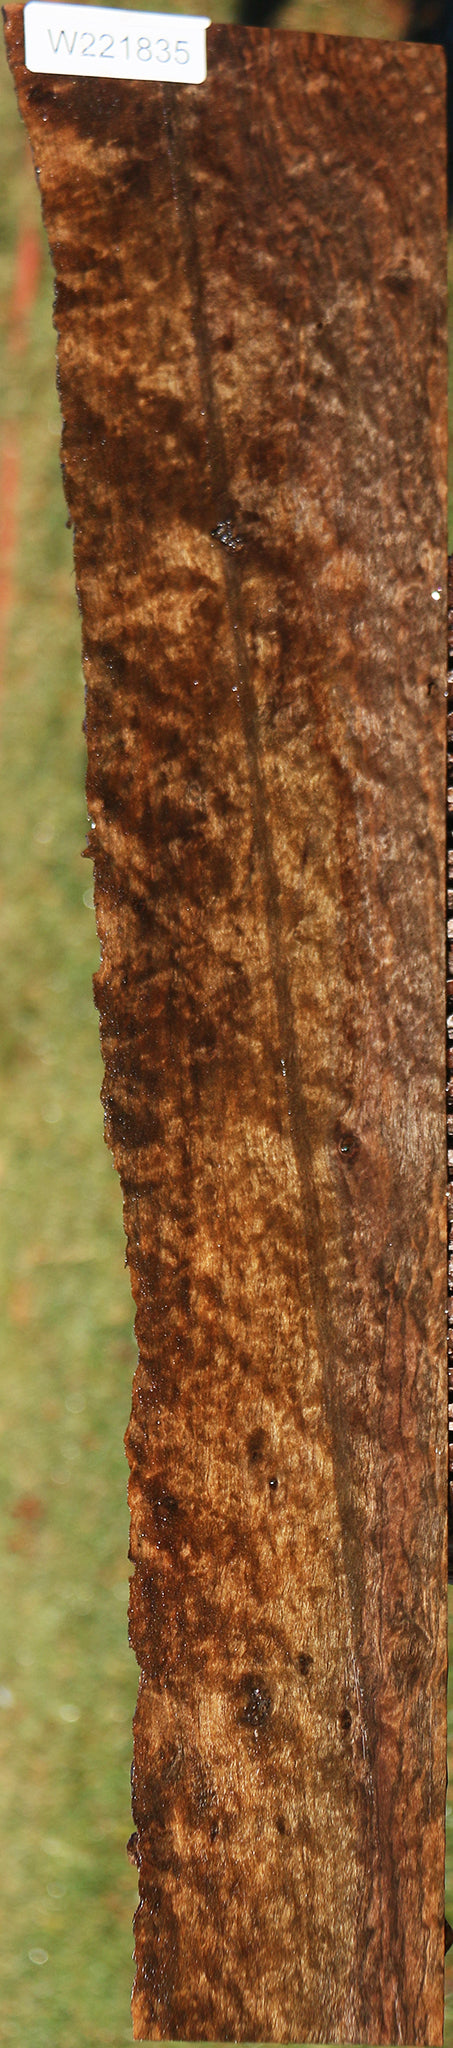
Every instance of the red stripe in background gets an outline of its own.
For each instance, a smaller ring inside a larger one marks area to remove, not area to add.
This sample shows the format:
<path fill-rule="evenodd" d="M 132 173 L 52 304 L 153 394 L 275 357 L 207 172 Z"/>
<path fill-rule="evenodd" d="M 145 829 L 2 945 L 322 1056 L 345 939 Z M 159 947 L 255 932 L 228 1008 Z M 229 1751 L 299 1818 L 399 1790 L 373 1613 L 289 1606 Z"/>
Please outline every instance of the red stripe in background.
<path fill-rule="evenodd" d="M 9 625 L 15 597 L 15 582 L 18 541 L 18 511 L 21 461 L 20 430 L 15 420 L 6 420 L 0 458 L 0 687 L 4 677 Z M 41 242 L 37 227 L 25 219 L 20 228 L 16 246 L 14 270 L 6 323 L 6 337 L 8 358 L 7 375 L 15 357 L 21 355 L 27 343 L 29 319 L 36 301 L 41 263 Z"/>
<path fill-rule="evenodd" d="M 21 352 L 27 340 L 28 319 L 36 301 L 41 262 L 41 246 L 39 234 L 35 226 L 29 223 L 24 223 L 17 242 L 15 266 L 9 310 L 8 323 L 8 339 L 11 352 Z"/>
<path fill-rule="evenodd" d="M 5 430 L 0 465 L 0 685 L 3 681 L 9 622 L 13 606 L 15 591 L 15 568 L 17 556 L 17 515 L 19 488 L 19 441 L 15 423 L 8 423 Z"/>

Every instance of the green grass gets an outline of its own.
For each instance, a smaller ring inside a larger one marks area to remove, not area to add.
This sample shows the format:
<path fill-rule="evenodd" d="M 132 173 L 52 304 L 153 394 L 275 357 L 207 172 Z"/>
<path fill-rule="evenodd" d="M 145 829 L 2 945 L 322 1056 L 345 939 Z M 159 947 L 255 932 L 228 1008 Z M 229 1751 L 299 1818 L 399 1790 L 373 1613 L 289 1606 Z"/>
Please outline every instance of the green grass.
<path fill-rule="evenodd" d="M 3 55 L 0 62 L 0 432 L 16 434 L 20 482 L 14 592 L 0 710 L 1 758 L 0 1077 L 0 1326 L 2 1333 L 0 1472 L 0 1601 L 2 1616 L 0 1684 L 0 2043 L 42 2048 L 112 2048 L 131 2038 L 132 1924 L 137 1882 L 124 1853 L 130 1822 L 129 1777 L 137 1672 L 127 1639 L 127 1469 L 123 1449 L 135 1355 L 119 1187 L 103 1139 L 99 1095 L 102 1073 L 90 978 L 98 960 L 88 864 L 80 859 L 86 827 L 80 631 L 58 458 L 59 428 L 51 318 L 52 280 L 43 235 L 41 281 L 25 354 L 18 360 L 8 346 L 8 313 L 19 222 L 39 220 L 38 197 Z M 451 1749 L 452 1804 L 447 1807 L 447 1912 L 453 1921 L 453 1753 Z M 446 2048 L 453 2048 L 453 1953 L 446 1966 Z M 359 5 L 326 17 L 326 25 L 359 28 Z M 318 26 L 320 0 L 293 17 L 301 25 Z M 234 18 L 234 1 L 214 0 L 213 18 Z"/>
<path fill-rule="evenodd" d="M 25 356 L 16 362 L 7 347 L 6 318 L 18 222 L 39 215 L 38 199 L 8 77 L 1 67 L 2 202 L 0 280 L 3 416 L 17 434 L 20 483 L 15 600 L 9 627 L 7 665 L 0 711 L 2 860 L 0 1031 L 1 1054 L 0 1259 L 2 1354 L 1 1515 L 0 1828 L 4 1849 L 0 1870 L 0 2041 L 35 2048 L 94 2048 L 131 2039 L 132 1924 L 137 1884 L 124 1850 L 131 1824 L 129 1774 L 137 1673 L 127 1638 L 128 1545 L 127 1470 L 123 1447 L 135 1353 L 118 1184 L 104 1143 L 100 1102 L 101 1062 L 90 978 L 99 958 L 91 900 L 91 866 L 80 858 L 86 835 L 85 762 L 79 620 L 58 458 L 59 428 L 51 318 L 52 282 L 44 241 L 41 283 Z"/>

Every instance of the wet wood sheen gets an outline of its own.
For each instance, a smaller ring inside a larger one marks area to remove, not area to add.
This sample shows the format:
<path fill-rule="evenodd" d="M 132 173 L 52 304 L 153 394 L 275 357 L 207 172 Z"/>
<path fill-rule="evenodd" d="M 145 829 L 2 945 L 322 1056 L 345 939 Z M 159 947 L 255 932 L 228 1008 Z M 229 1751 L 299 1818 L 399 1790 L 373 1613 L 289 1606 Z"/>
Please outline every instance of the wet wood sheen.
<path fill-rule="evenodd" d="M 131 1636 L 140 1668 L 132 1794 L 140 1885 L 133 2008 L 136 2039 L 441 2043 L 443 2008 L 443 1906 L 446 1737 L 447 1458 L 445 1208 L 444 848 L 446 579 L 445 159 L 443 55 L 434 49 L 212 27 L 206 86 L 185 89 L 34 77 L 24 71 L 21 12 L 6 11 L 8 49 L 34 154 L 55 269 L 64 471 L 83 621 L 91 839 L 102 963 L 95 981 L 105 1065 L 106 1134 L 121 1177 L 139 1351 L 130 1426 Z"/>

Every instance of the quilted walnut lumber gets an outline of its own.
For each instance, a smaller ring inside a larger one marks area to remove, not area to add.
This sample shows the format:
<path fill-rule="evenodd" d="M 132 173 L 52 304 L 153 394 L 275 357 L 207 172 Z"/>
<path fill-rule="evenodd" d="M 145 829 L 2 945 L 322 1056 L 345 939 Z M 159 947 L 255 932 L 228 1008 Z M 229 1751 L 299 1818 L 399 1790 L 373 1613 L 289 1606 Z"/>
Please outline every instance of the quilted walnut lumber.
<path fill-rule="evenodd" d="M 447 978 L 447 1027 L 448 1043 L 447 1066 L 448 1071 L 447 1092 L 447 1132 L 448 1192 L 447 1202 L 448 1224 L 448 1432 L 449 1495 L 448 1506 L 449 1578 L 453 1582 L 453 942 L 453 635 L 453 556 L 450 554 L 448 565 L 448 743 L 447 770 L 447 815 L 448 819 L 447 852 L 448 891 L 447 896 L 448 923 Z"/>
<path fill-rule="evenodd" d="M 130 1426 L 131 1637 L 140 1667 L 133 1773 L 134 1844 L 139 1874 L 133 2025 L 136 2039 L 441 2043 L 442 2039 L 446 1740 L 447 1458 L 444 980 L 446 547 L 445 79 L 438 50 L 215 27 L 208 32 L 208 81 L 197 89 L 35 77 L 24 72 L 21 10 L 6 10 L 7 45 L 35 161 L 55 269 L 64 471 L 83 621 L 89 806 L 101 964 L 96 983 L 105 1066 L 106 1133 L 121 1179 L 139 1353 Z"/>

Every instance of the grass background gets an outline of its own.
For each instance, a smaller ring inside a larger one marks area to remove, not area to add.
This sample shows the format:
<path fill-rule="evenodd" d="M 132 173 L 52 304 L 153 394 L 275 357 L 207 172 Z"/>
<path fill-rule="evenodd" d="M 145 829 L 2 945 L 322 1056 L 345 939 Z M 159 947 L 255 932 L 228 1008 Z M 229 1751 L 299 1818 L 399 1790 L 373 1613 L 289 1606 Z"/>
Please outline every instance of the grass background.
<path fill-rule="evenodd" d="M 28 150 L 2 48 L 0 52 L 0 491 L 0 781 L 2 897 L 0 915 L 0 1326 L 2 1345 L 0 1418 L 0 1834 L 0 2043 L 40 2048 L 109 2048 L 131 2040 L 132 1918 L 138 1892 L 124 1849 L 131 1826 L 129 1780 L 137 1670 L 127 1639 L 128 1563 L 127 1469 L 123 1449 L 135 1355 L 119 1186 L 104 1143 L 99 1095 L 102 1074 L 91 978 L 98 960 L 89 864 L 80 859 L 86 832 L 83 691 L 71 545 L 60 477 L 51 273 Z M 396 2 L 328 5 L 314 0 L 281 16 L 289 24 L 356 33 L 397 34 L 401 23 Z M 447 1915 L 453 1919 L 453 1753 L 451 1749 L 452 1804 L 447 1800 Z M 27 306 L 18 309 L 18 251 L 27 247 L 34 281 Z M 445 2048 L 453 2048 L 453 1951 L 446 1964 Z M 234 19 L 234 0 L 213 0 L 212 18 Z M 453 1744 L 453 1687 L 448 1706 Z"/>

